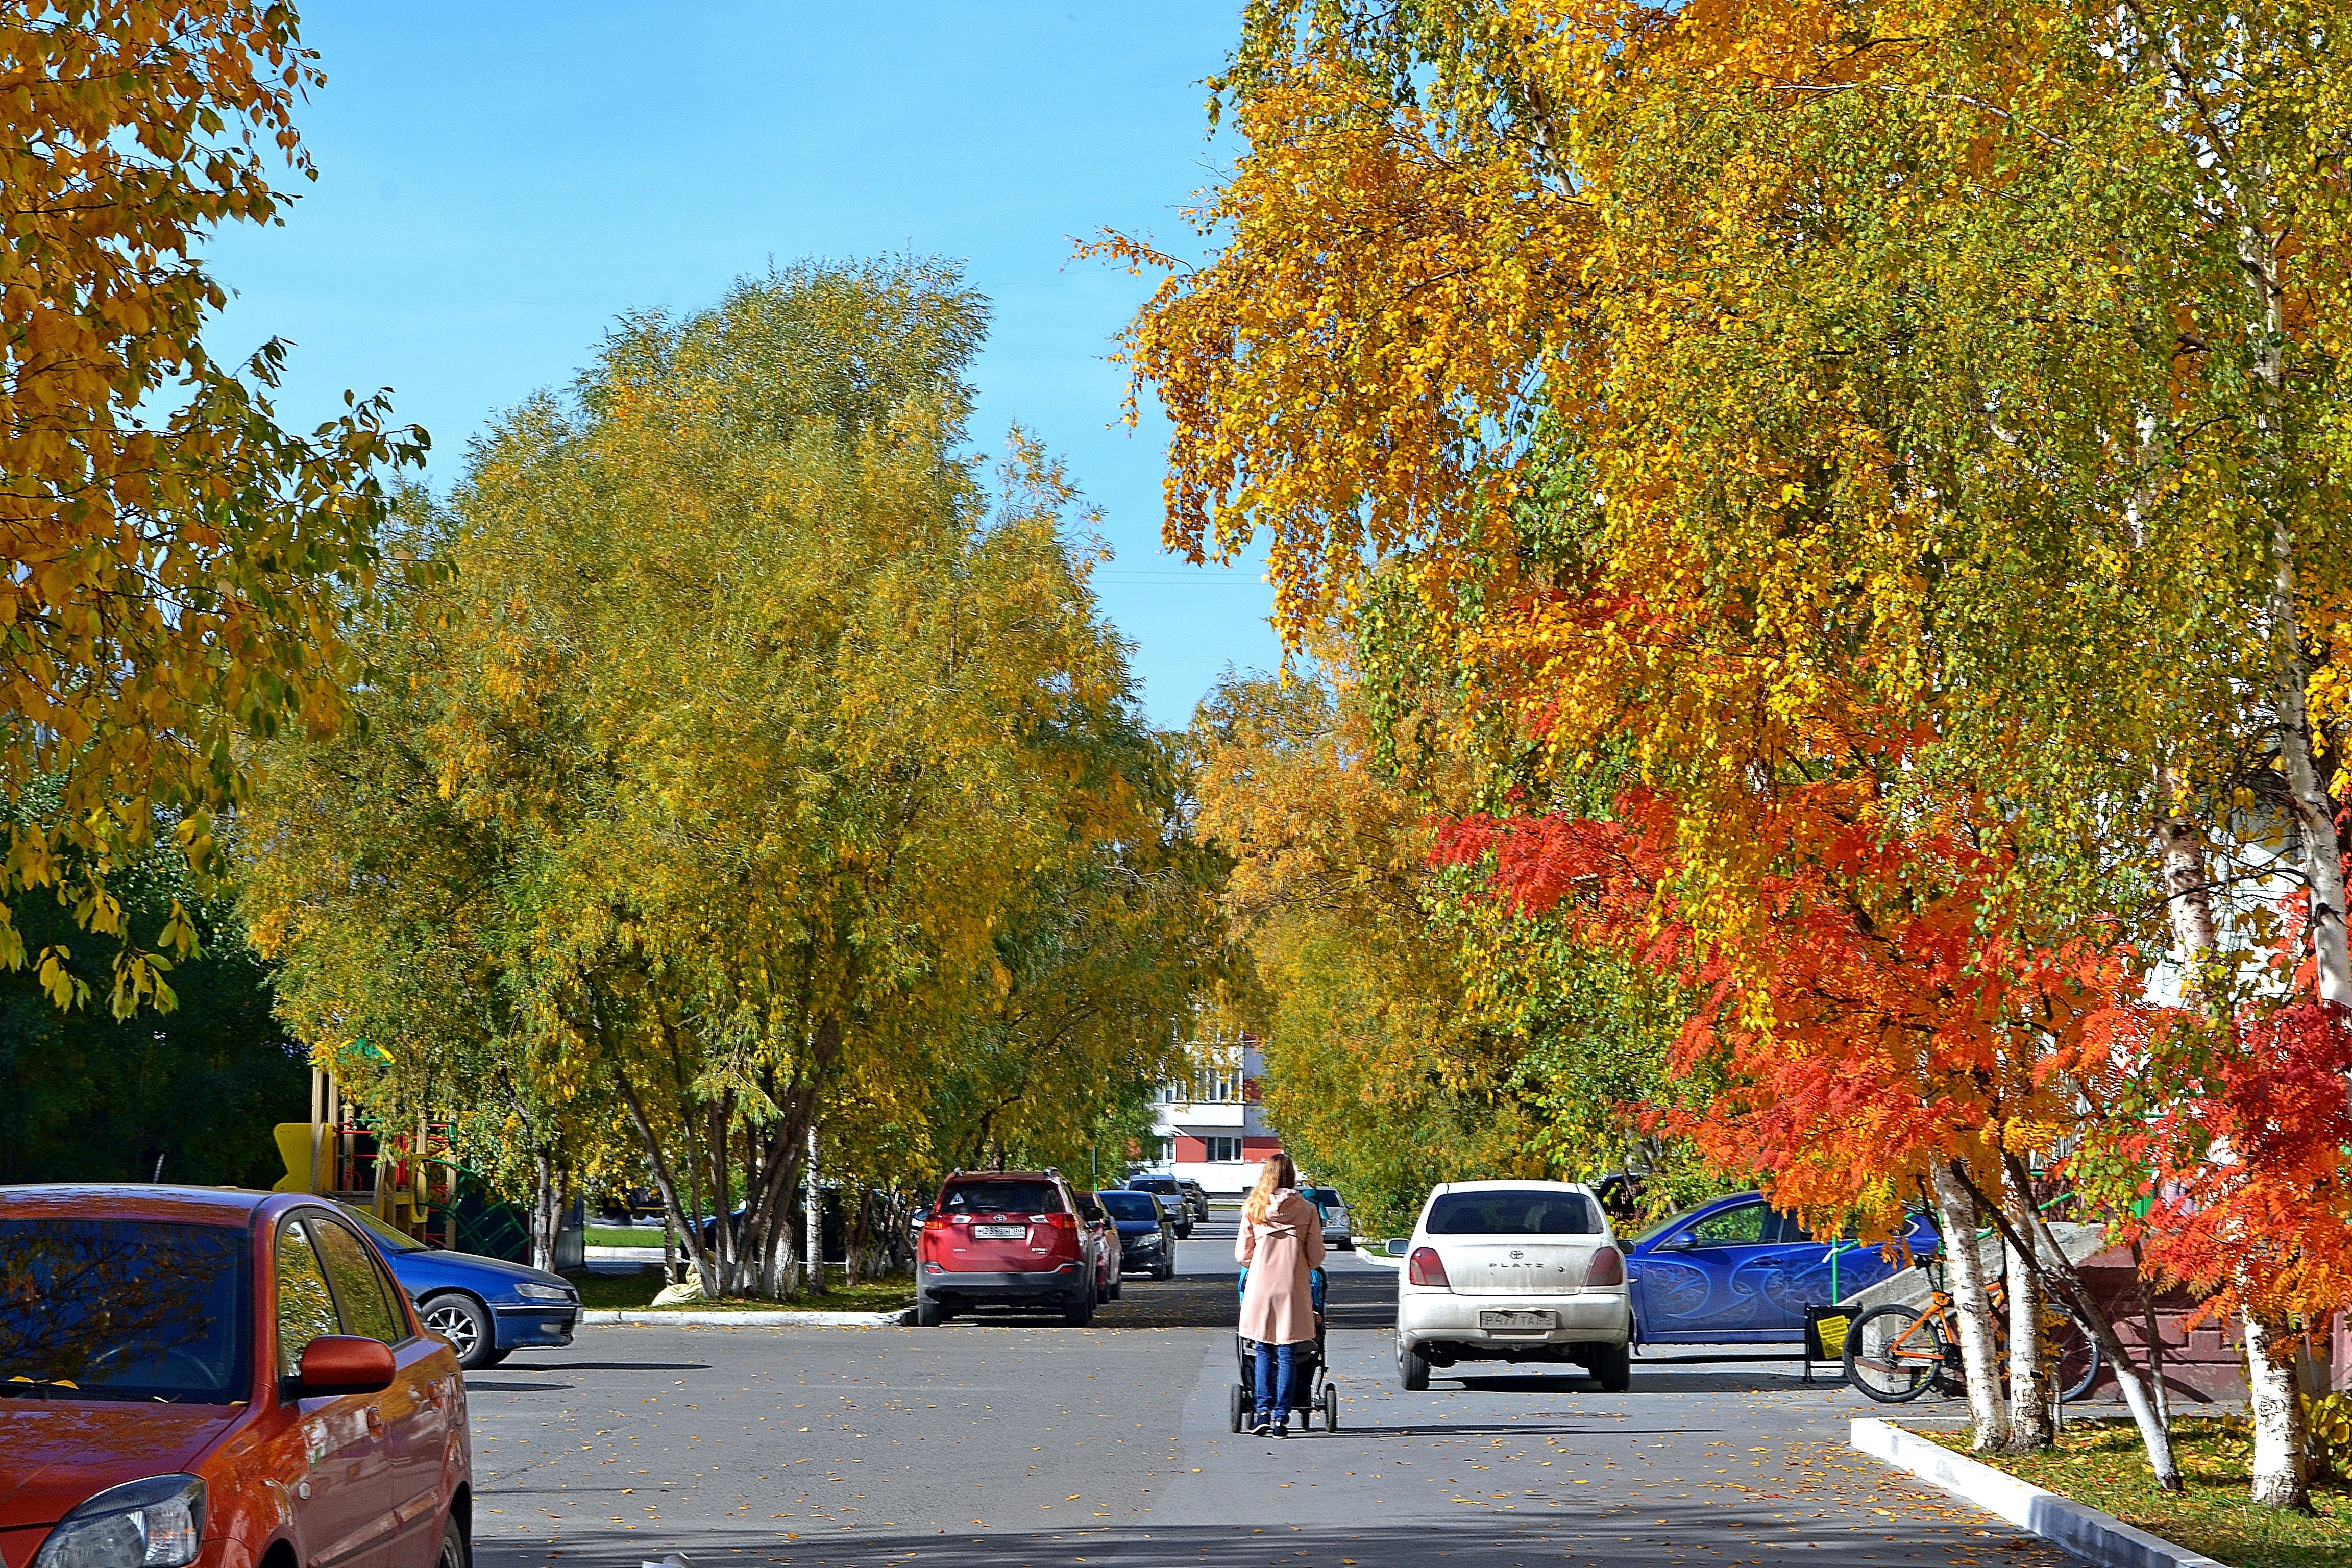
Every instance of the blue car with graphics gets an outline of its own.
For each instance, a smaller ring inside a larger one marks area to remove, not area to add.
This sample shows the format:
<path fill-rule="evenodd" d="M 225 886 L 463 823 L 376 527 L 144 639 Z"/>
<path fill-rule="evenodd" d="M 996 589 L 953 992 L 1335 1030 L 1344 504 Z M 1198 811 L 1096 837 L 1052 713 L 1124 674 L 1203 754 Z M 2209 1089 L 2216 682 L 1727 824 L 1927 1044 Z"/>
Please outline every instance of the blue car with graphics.
<path fill-rule="evenodd" d="M 400 1286 L 415 1301 L 425 1327 L 448 1340 L 467 1372 L 496 1365 L 519 1348 L 561 1348 L 571 1343 L 582 1312 L 578 1290 L 560 1275 L 486 1256 L 429 1247 L 360 1209 L 343 1205 L 346 1212 L 365 1226 Z"/>
<path fill-rule="evenodd" d="M 1773 1209 L 1761 1194 L 1750 1192 L 1719 1198 L 1660 1221 L 1624 1247 L 1637 1342 L 1646 1343 L 1799 1343 L 1804 1341 L 1806 1306 L 1832 1304 L 1887 1278 L 1904 1265 L 1899 1246 L 1890 1261 L 1879 1245 L 1809 1236 L 1793 1215 Z M 1905 1239 L 1914 1258 L 1926 1258 L 1938 1248 L 1937 1232 L 1926 1215 L 1914 1215 Z"/>

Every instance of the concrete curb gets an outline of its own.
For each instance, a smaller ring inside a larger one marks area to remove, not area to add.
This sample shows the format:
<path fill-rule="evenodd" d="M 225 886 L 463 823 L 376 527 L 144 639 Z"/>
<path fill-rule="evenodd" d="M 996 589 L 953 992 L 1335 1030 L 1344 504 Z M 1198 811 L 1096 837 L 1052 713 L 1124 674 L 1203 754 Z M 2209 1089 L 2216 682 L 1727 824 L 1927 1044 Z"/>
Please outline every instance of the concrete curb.
<path fill-rule="evenodd" d="M 1857 1418 L 1852 1422 L 1851 1445 L 1860 1451 L 1925 1479 L 1960 1499 L 2043 1538 L 2099 1568 L 2224 1568 L 2215 1560 L 2141 1531 L 2106 1513 L 2063 1498 L 1879 1419 Z"/>
<path fill-rule="evenodd" d="M 580 1321 L 583 1325 L 683 1326 L 734 1328 L 815 1327 L 873 1327 L 903 1326 L 912 1321 L 912 1308 L 894 1312 L 763 1310 L 698 1311 L 690 1310 L 584 1310 Z"/>

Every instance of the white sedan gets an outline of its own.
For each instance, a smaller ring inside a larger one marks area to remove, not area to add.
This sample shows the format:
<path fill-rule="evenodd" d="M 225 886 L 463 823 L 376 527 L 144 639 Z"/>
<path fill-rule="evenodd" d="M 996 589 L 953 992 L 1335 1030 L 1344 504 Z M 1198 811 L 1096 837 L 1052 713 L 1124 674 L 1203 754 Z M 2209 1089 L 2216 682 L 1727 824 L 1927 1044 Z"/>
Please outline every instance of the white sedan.
<path fill-rule="evenodd" d="M 1629 1387 L 1632 1311 L 1622 1254 L 1595 1194 L 1582 1184 L 1526 1181 L 1488 1181 L 1443 1184 L 1426 1200 L 1411 1238 L 1388 1249 L 1403 1254 L 1398 1297 L 1398 1361 L 1401 1383 L 1408 1390 L 1426 1389 L 1431 1368 L 1477 1361 L 1575 1363 L 1595 1375 L 1607 1393 Z"/>

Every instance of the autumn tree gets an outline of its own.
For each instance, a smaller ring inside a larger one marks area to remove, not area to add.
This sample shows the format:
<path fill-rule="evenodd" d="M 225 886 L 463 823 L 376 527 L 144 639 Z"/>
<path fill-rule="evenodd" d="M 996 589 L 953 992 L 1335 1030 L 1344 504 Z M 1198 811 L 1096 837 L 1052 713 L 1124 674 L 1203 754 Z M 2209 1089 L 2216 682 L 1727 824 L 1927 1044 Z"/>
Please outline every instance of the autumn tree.
<path fill-rule="evenodd" d="M 384 714 L 405 809 L 433 847 L 383 900 L 428 908 L 435 877 L 481 878 L 480 926 L 425 932 L 484 961 L 466 1005 L 486 1011 L 499 1064 L 557 1111 L 593 1104 L 634 1136 L 709 1294 L 780 1294 L 791 1289 L 809 1133 L 818 1128 L 845 1173 L 912 1181 L 969 1137 L 1055 1146 L 1047 1116 L 1088 1123 L 1161 1065 L 1202 949 L 1195 873 L 1171 831 L 1163 762 L 1136 714 L 1123 647 L 1094 606 L 1087 556 L 1065 540 L 1078 502 L 1058 468 L 1018 432 L 995 477 L 963 449 L 970 394 L 961 378 L 985 326 L 985 306 L 944 263 L 809 264 L 741 283 L 710 310 L 625 319 L 569 395 L 543 395 L 508 414 L 478 446 L 448 509 L 448 583 L 424 620 L 436 647 L 415 712 Z M 260 921 L 297 969 L 315 952 L 342 989 L 374 937 L 335 859 L 275 871 Z M 290 821 L 314 809 L 299 787 L 275 807 Z"/>
<path fill-rule="evenodd" d="M 283 728 L 324 731 L 341 721 L 356 664 L 340 628 L 344 605 L 376 579 L 383 471 L 422 457 L 421 433 L 387 429 L 383 399 L 362 400 L 308 435 L 282 428 L 270 402 L 287 349 L 273 340 L 240 367 L 213 358 L 202 331 L 226 295 L 201 261 L 201 245 L 225 224 L 274 222 L 288 195 L 278 181 L 312 175 L 292 120 L 297 98 L 323 80 L 289 6 L 223 0 L 161 4 L 95 3 L 12 8 L 0 21 L 0 514 L 10 569 L 0 587 L 5 721 L 0 774 L 13 800 L 37 779 L 61 784 L 54 813 L 12 826 L 5 891 L 47 890 L 114 952 L 110 999 L 117 1014 L 173 1000 L 166 973 L 198 940 L 184 907 L 171 907 L 155 931 L 133 931 L 109 881 L 163 832 L 203 871 L 210 859 L 213 814 L 242 799 L 241 739 Z M 89 993 L 62 941 L 32 955 L 54 1000 L 71 1005 Z M 16 926 L 0 919 L 0 958 L 16 967 L 29 956 Z"/>
<path fill-rule="evenodd" d="M 1170 535 L 1179 548 L 1229 553 L 1264 530 L 1293 635 L 1356 613 L 1381 571 L 1414 581 L 1483 733 L 1513 732 L 1527 745 L 1525 830 L 1591 810 L 1591 781 L 1629 773 L 1652 803 L 1656 911 L 1754 1001 L 1740 1033 L 1779 1062 L 1801 1036 L 1765 982 L 1808 920 L 1858 936 L 1946 905 L 1960 977 L 1997 961 L 2065 972 L 2064 999 L 2038 982 L 1989 999 L 2018 1107 L 1981 1103 L 1941 1134 L 1955 1173 L 2001 1190 L 2021 1233 L 2021 1150 L 2055 1150 L 2064 1047 L 2125 956 L 2166 945 L 2164 906 L 2200 882 L 2189 850 L 2221 844 L 2216 880 L 2290 855 L 2307 905 L 2308 984 L 2327 1002 L 2342 845 L 2324 780 L 2341 754 L 2326 722 L 2342 563 L 2332 440 L 2336 192 L 2312 142 L 2337 88 L 2305 15 L 1878 6 L 1862 22 L 1766 5 L 1648 8 L 1253 6 L 1226 100 L 1250 150 L 1201 215 L 1219 254 L 1164 285 L 1129 340 L 1136 366 L 1174 417 Z M 2288 273 L 2275 237 L 2294 229 L 2304 291 L 2246 282 Z M 1923 986 L 1897 1013 L 1940 1009 L 1932 968 L 1898 968 Z M 2264 1500 L 2294 1500 L 2283 1459 L 2260 1467 Z M 2226 974 L 2229 954 L 2189 942 L 2184 959 Z M 2281 1365 L 2258 1332 L 2257 1384 Z M 2265 1455 L 2293 1451 L 2266 1416 Z"/>

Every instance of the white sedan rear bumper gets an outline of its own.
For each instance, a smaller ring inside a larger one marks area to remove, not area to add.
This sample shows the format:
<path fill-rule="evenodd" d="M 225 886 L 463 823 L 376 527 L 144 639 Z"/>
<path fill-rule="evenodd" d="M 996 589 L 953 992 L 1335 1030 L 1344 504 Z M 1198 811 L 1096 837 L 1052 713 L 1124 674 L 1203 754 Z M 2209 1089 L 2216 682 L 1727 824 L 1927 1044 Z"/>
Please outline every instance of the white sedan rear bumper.
<path fill-rule="evenodd" d="M 1571 1293 L 1521 1296 L 1468 1295 L 1407 1286 L 1399 1291 L 1397 1331 L 1406 1345 L 1443 1344 L 1456 1347 L 1472 1358 L 1553 1346 L 1629 1343 L 1632 1331 L 1630 1294 L 1624 1288 L 1592 1288 Z M 1483 1325 L 1481 1314 L 1499 1311 L 1528 1311 L 1551 1313 L 1558 1326 L 1548 1330 L 1497 1330 Z"/>

